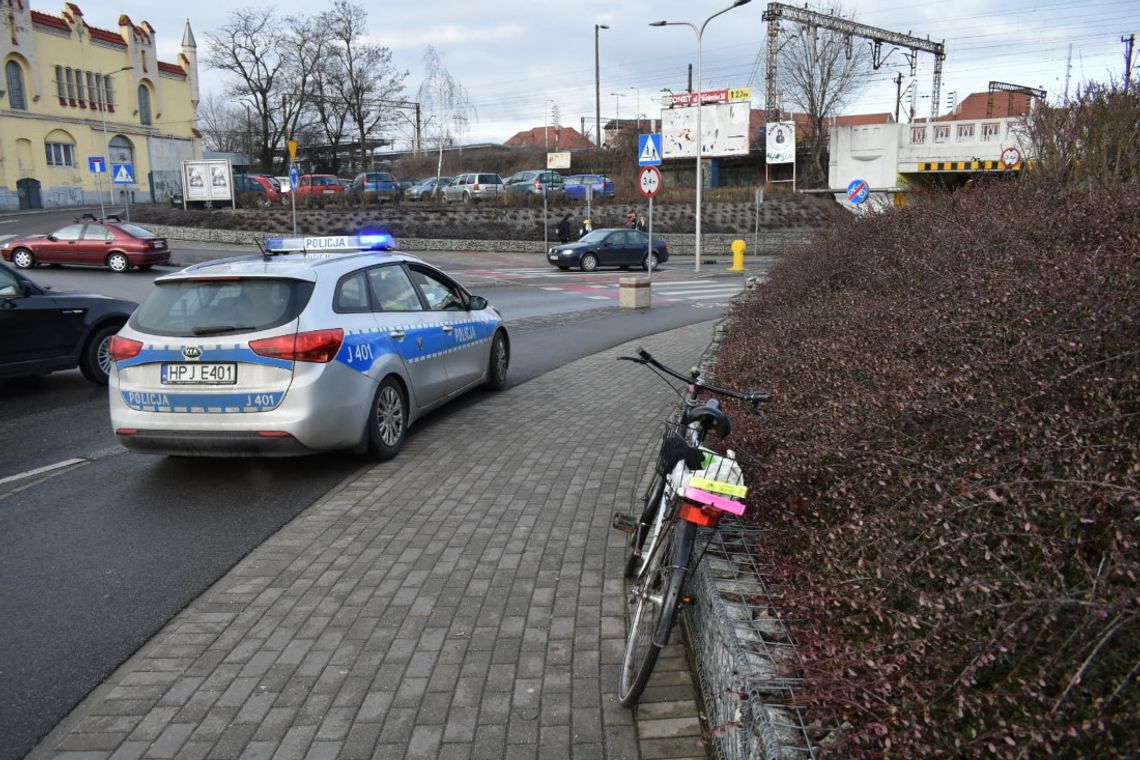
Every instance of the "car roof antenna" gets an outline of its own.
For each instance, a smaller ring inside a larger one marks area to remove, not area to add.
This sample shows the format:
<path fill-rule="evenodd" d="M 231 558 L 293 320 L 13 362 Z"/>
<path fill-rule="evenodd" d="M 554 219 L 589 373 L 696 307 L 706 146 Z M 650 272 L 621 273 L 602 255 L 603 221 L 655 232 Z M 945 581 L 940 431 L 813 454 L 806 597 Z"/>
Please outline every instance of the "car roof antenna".
<path fill-rule="evenodd" d="M 262 259 L 264 261 L 270 261 L 272 258 L 272 254 L 267 251 L 264 247 L 261 242 L 259 238 L 253 238 L 253 243 L 257 246 L 261 253 Z"/>

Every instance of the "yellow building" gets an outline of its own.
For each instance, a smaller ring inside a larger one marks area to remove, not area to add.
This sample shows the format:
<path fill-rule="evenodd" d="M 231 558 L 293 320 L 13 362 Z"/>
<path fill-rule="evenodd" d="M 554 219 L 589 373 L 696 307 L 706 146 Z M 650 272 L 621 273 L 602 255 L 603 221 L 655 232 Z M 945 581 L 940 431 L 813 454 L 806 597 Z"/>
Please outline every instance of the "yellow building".
<path fill-rule="evenodd" d="M 200 135 L 195 127 L 199 90 L 196 44 L 187 21 L 177 64 L 158 60 L 155 31 L 146 20 L 136 26 L 126 14 L 119 17 L 117 32 L 89 25 L 78 5 L 67 2 L 59 16 L 30 9 L 28 0 L 0 0 L 0 210 L 99 204 L 101 199 L 120 201 L 127 193 L 136 202 L 163 201 L 180 185 L 180 161 L 201 157 Z"/>

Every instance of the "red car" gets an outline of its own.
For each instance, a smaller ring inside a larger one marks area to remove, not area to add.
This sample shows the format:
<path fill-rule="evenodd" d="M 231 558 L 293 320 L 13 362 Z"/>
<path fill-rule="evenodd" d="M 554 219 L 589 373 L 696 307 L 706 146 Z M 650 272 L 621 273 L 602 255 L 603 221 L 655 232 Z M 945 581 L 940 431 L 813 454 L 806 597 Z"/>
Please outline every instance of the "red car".
<path fill-rule="evenodd" d="M 121 222 L 116 216 L 101 220 L 89 216 L 47 234 L 9 240 L 0 244 L 0 256 L 21 269 L 30 269 L 38 264 L 72 264 L 104 266 L 119 274 L 133 268 L 145 270 L 156 264 L 164 264 L 170 262 L 171 252 L 166 239 L 134 224 Z"/>
<path fill-rule="evenodd" d="M 298 186 L 295 190 L 297 202 L 301 202 L 325 196 L 338 195 L 344 194 L 345 188 L 334 174 L 307 174 L 300 176 Z"/>

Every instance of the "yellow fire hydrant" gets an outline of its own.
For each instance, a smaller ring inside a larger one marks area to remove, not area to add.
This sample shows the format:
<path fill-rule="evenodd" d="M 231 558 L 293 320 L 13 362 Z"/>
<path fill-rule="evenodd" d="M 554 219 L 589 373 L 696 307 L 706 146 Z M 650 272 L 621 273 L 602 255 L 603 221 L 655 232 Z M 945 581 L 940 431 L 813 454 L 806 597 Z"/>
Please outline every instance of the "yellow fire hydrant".
<path fill-rule="evenodd" d="M 747 271 L 744 266 L 744 255 L 746 248 L 746 243 L 743 239 L 738 239 L 733 241 L 731 245 L 733 256 L 733 265 L 726 271 L 731 271 L 738 272 Z"/>

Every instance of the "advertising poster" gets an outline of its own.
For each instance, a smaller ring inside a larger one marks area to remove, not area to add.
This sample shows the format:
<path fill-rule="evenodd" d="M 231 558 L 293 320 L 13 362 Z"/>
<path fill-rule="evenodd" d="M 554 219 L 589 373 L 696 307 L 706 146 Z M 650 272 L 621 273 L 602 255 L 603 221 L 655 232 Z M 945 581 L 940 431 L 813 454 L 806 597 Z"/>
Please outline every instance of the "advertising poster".
<path fill-rule="evenodd" d="M 751 107 L 749 102 L 704 105 L 701 115 L 701 130 L 703 134 L 701 154 L 708 157 L 748 155 L 749 151 L 748 127 Z M 696 127 L 697 111 L 695 107 L 666 109 L 662 111 L 662 148 L 663 158 L 695 158 L 697 154 L 696 139 Z"/>
<path fill-rule="evenodd" d="M 766 132 L 766 160 L 768 164 L 778 164 L 795 163 L 795 133 L 794 122 L 768 122 Z"/>
<path fill-rule="evenodd" d="M 184 195 L 185 201 L 232 201 L 233 197 L 230 179 L 231 173 L 230 162 L 226 160 L 184 160 L 182 164 Z"/>

